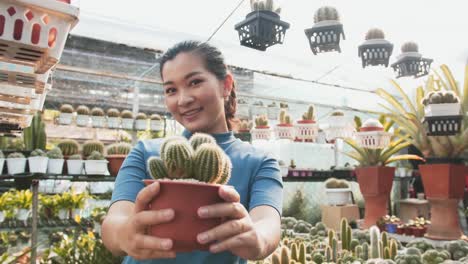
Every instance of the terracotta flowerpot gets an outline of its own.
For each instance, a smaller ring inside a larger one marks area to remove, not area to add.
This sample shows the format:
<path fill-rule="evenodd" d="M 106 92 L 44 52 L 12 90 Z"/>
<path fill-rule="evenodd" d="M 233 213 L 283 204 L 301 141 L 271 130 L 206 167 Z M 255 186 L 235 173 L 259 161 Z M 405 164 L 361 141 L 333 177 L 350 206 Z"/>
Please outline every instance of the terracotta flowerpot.
<path fill-rule="evenodd" d="M 396 234 L 400 234 L 401 235 L 405 233 L 405 227 L 397 227 L 396 232 Z"/>
<path fill-rule="evenodd" d="M 175 217 L 171 222 L 158 225 L 150 228 L 151 235 L 163 238 L 169 238 L 173 240 L 173 250 L 177 252 L 187 252 L 195 250 L 209 250 L 209 244 L 202 245 L 198 243 L 197 238 L 198 234 L 211 229 L 219 225 L 222 221 L 220 218 L 202 219 L 198 216 L 197 211 L 200 207 L 223 202 L 218 194 L 220 185 L 164 180 L 159 180 L 160 186 L 160 192 L 150 205 L 150 210 L 155 210 L 171 208 L 175 211 Z M 155 181 L 154 180 L 143 180 L 147 186 Z"/>
<path fill-rule="evenodd" d="M 387 207 L 390 194 L 392 187 L 395 168 L 391 167 L 375 166 L 373 167 L 365 167 L 356 169 L 357 178 L 361 192 L 365 201 L 365 216 L 363 225 L 360 227 L 366 229 L 376 224 L 377 221 L 383 216 L 387 215 Z"/>
<path fill-rule="evenodd" d="M 458 214 L 458 203 L 464 194 L 464 180 L 465 166 L 460 164 L 441 163 L 437 164 L 433 164 L 419 165 L 419 167 L 426 195 L 431 205 L 431 224 L 428 229 L 426 237 L 433 239 L 444 240 L 449 240 L 458 239 L 462 234 Z"/>
<path fill-rule="evenodd" d="M 425 228 L 423 228 L 411 227 L 412 231 L 412 234 L 416 237 L 423 237 L 426 231 Z"/>
<path fill-rule="evenodd" d="M 118 173 L 122 164 L 126 157 L 126 155 L 109 155 L 105 158 L 110 162 L 108 163 L 109 171 L 111 176 L 117 176 Z"/>
<path fill-rule="evenodd" d="M 404 234 L 408 236 L 412 236 L 413 235 L 413 231 L 412 227 L 408 227 L 410 226 L 406 227 L 405 226 L 404 233 Z"/>

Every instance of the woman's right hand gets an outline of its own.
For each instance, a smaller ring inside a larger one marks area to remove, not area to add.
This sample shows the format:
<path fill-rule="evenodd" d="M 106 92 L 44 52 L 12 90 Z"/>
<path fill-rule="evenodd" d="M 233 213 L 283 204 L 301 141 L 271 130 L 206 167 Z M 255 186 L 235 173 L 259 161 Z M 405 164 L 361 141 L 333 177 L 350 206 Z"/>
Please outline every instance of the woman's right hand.
<path fill-rule="evenodd" d="M 155 237 L 148 234 L 147 231 L 149 226 L 170 222 L 174 216 L 174 211 L 170 209 L 159 210 L 155 211 L 151 210 L 146 210 L 151 202 L 157 195 L 159 193 L 160 187 L 159 183 L 156 182 L 145 187 L 138 194 L 134 206 L 134 210 L 132 214 L 128 219 L 121 230 L 121 234 L 117 236 L 120 238 L 120 248 L 129 256 L 137 260 L 142 260 L 162 258 L 176 258 L 176 253 L 171 250 L 173 243 L 171 239 Z"/>

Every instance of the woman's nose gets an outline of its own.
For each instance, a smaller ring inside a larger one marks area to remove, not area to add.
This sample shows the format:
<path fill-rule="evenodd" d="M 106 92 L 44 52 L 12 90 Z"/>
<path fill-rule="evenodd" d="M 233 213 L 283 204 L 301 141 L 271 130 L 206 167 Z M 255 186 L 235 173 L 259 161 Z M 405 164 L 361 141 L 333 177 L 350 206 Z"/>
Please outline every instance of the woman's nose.
<path fill-rule="evenodd" d="M 189 93 L 185 92 L 186 93 L 180 93 L 179 99 L 178 101 L 178 105 L 181 106 L 187 105 L 193 102 L 194 101 L 194 97 Z"/>

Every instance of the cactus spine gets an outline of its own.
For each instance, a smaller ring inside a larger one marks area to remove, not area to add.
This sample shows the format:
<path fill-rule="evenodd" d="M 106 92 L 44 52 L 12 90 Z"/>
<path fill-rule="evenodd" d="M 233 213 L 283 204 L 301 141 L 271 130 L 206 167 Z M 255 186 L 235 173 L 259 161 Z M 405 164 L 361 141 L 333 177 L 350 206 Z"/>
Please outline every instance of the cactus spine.
<path fill-rule="evenodd" d="M 215 183 L 219 179 L 221 179 L 223 172 L 223 165 L 224 159 L 222 151 L 217 145 L 207 144 L 202 144 L 197 150 L 194 155 L 194 164 L 196 164 L 194 174 L 201 178 L 199 179 L 204 182 Z"/>
<path fill-rule="evenodd" d="M 178 140 L 174 140 L 169 143 L 166 147 L 164 157 L 164 162 L 168 171 L 168 174 L 173 178 L 189 178 L 192 174 L 192 169 L 193 163 L 192 158 L 193 154 L 193 150 L 190 145 L 187 141 Z"/>
<path fill-rule="evenodd" d="M 224 155 L 223 164 L 222 174 L 218 180 L 218 184 L 227 184 L 231 176 L 232 164 L 229 158 Z"/>
<path fill-rule="evenodd" d="M 197 149 L 200 145 L 205 143 L 216 144 L 216 141 L 211 135 L 202 133 L 196 133 L 190 138 L 189 142 L 195 152 Z"/>
<path fill-rule="evenodd" d="M 160 156 L 163 161 L 165 159 L 166 147 L 169 143 L 176 140 L 180 140 L 185 141 L 186 139 L 184 137 L 180 136 L 173 136 L 168 138 L 161 144 L 160 151 Z"/>
<path fill-rule="evenodd" d="M 40 112 L 36 112 L 33 118 L 30 126 L 24 129 L 23 134 L 23 138 L 26 149 L 29 150 L 40 149 L 45 150 L 47 138 L 45 130 L 45 125 L 42 119 Z"/>
<path fill-rule="evenodd" d="M 371 254 L 370 258 L 380 258 L 379 249 L 379 230 L 376 226 L 372 226 L 370 229 L 370 240 L 371 244 L 370 248 Z"/>
<path fill-rule="evenodd" d="M 148 170 L 153 179 L 160 179 L 167 178 L 168 176 L 167 168 L 165 167 L 164 163 L 161 158 L 157 157 L 150 157 L 148 160 Z"/>
<path fill-rule="evenodd" d="M 79 145 L 77 141 L 72 139 L 66 139 L 68 140 L 64 140 L 59 143 L 58 142 L 57 148 L 58 146 L 61 150 L 64 156 L 71 156 L 79 153 Z"/>

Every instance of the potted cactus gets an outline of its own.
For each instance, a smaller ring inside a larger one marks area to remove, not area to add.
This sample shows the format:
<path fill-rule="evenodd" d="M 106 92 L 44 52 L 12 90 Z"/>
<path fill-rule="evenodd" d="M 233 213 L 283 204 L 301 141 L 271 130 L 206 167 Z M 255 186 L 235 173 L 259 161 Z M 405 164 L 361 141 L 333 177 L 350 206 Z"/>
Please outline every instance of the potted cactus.
<path fill-rule="evenodd" d="M 312 104 L 308 108 L 307 112 L 305 112 L 302 116 L 302 120 L 298 120 L 296 124 L 294 125 L 295 129 L 295 141 L 306 142 L 315 142 L 318 134 L 318 126 L 315 121 L 315 108 Z"/>
<path fill-rule="evenodd" d="M 358 54 L 362 61 L 362 67 L 384 65 L 382 66 L 388 67 L 390 57 L 392 53 L 393 49 L 393 44 L 386 40 L 384 32 L 380 29 L 376 28 L 371 28 L 366 34 L 365 38 L 365 42 L 359 46 L 358 50 Z"/>
<path fill-rule="evenodd" d="M 158 114 L 152 114 L 150 117 L 150 127 L 151 131 L 160 131 L 164 130 L 164 121 L 162 117 Z"/>
<path fill-rule="evenodd" d="M 27 158 L 26 160 L 25 155 L 19 152 L 12 152 L 14 153 L 10 153 L 7 157 L 7 162 L 8 174 L 12 175 L 16 174 L 20 174 L 25 172 Z"/>
<path fill-rule="evenodd" d="M 276 44 L 281 44 L 283 43 L 286 31 L 289 27 L 289 23 L 280 20 L 280 16 L 281 8 L 276 8 L 274 5 L 273 0 L 251 0 L 251 12 L 247 14 L 246 19 L 236 24 L 235 28 L 238 32 L 241 45 L 262 51 L 264 51 L 269 47 Z"/>
<path fill-rule="evenodd" d="M 337 110 L 332 112 L 332 113 L 328 119 L 328 126 L 324 129 L 326 138 L 329 143 L 334 143 L 336 139 L 353 138 L 355 130 L 351 122 L 349 122 L 345 115 L 342 111 Z"/>
<path fill-rule="evenodd" d="M 359 145 L 366 148 L 371 149 L 380 149 L 385 147 L 389 145 L 392 134 L 384 130 L 384 128 L 380 121 L 371 118 L 365 121 L 360 128 L 356 128 L 359 132 L 356 133 L 356 138 Z M 390 126 L 394 123 L 388 123 Z"/>
<path fill-rule="evenodd" d="M 208 250 L 209 245 L 200 245 L 196 238 L 198 234 L 221 224 L 221 219 L 200 219 L 197 215 L 197 209 L 203 206 L 223 202 L 218 194 L 220 186 L 227 183 L 230 178 L 232 165 L 229 158 L 221 148 L 217 146 L 214 138 L 207 134 L 195 133 L 189 140 L 179 137 L 168 138 L 161 146 L 160 157 L 150 157 L 147 162 L 147 168 L 150 175 L 155 180 L 145 180 L 145 184 L 150 184 L 156 180 L 160 182 L 160 192 L 151 204 L 150 208 L 157 210 L 163 208 L 173 208 L 177 213 L 173 221 L 155 226 L 150 228 L 149 232 L 155 236 L 171 238 L 174 242 L 173 250 L 177 252 L 185 252 L 195 250 Z"/>
<path fill-rule="evenodd" d="M 267 115 L 270 120 L 274 120 L 277 119 L 280 112 L 280 107 L 275 103 L 277 102 L 272 102 L 272 103 L 268 105 L 267 110 Z"/>
<path fill-rule="evenodd" d="M 271 132 L 268 121 L 267 117 L 264 115 L 260 116 L 255 117 L 255 128 L 251 130 L 253 140 L 270 140 L 271 136 Z"/>
<path fill-rule="evenodd" d="M 275 130 L 276 138 L 279 139 L 294 139 L 294 128 L 292 122 L 292 120 L 290 116 L 285 109 L 281 109 L 279 116 L 279 124 L 276 125 Z"/>
<path fill-rule="evenodd" d="M 119 128 L 120 126 L 120 112 L 118 109 L 114 108 L 111 108 L 107 110 L 107 123 L 109 128 Z"/>
<path fill-rule="evenodd" d="M 327 6 L 323 6 L 317 10 L 314 16 L 314 24 L 312 28 L 305 29 L 305 33 L 312 51 L 316 55 L 319 53 L 335 51 L 341 52 L 340 44 L 341 36 L 345 39 L 345 35 L 343 30 L 343 26 L 340 20 L 339 14 L 335 7 Z"/>
<path fill-rule="evenodd" d="M 77 117 L 76 115 L 76 124 L 79 126 L 87 126 L 89 121 L 90 114 L 90 110 L 87 106 L 83 105 L 81 105 L 76 108 Z"/>
<path fill-rule="evenodd" d="M 109 164 L 110 175 L 113 176 L 117 176 L 119 170 L 124 160 L 130 151 L 132 147 L 129 143 L 121 142 L 123 143 L 116 143 L 112 144 L 107 147 L 107 154 L 106 159 L 108 160 Z"/>
<path fill-rule="evenodd" d="M 98 107 L 94 107 L 91 111 L 91 114 L 92 126 L 100 128 L 100 127 L 104 127 L 105 123 L 105 114 L 102 108 Z"/>
<path fill-rule="evenodd" d="M 251 122 L 248 120 L 241 120 L 237 128 L 237 133 L 234 134 L 236 138 L 238 138 L 242 140 L 243 141 L 250 142 L 251 140 L 251 134 L 250 132 L 252 128 L 252 122 Z"/>
<path fill-rule="evenodd" d="M 48 159 L 49 157 L 48 164 L 48 173 L 51 174 L 62 174 L 64 161 L 62 152 L 61 152 L 60 148 L 56 147 L 47 152 Z"/>
<path fill-rule="evenodd" d="M 83 157 L 88 157 L 93 151 L 97 151 L 101 153 L 102 154 L 104 154 L 104 149 L 105 149 L 104 145 L 101 141 L 97 140 L 88 140 L 83 144 L 83 148 L 82 151 Z"/>
<path fill-rule="evenodd" d="M 147 128 L 147 115 L 145 113 L 139 112 L 141 113 L 138 113 L 135 119 L 136 119 L 135 124 L 135 129 L 138 130 L 146 130 Z"/>
<path fill-rule="evenodd" d="M 61 104 L 59 111 L 60 111 L 59 118 L 59 124 L 68 125 L 70 125 L 72 121 L 73 115 L 74 110 L 72 105 L 68 104 L 63 104 L 62 106 Z"/>
<path fill-rule="evenodd" d="M 429 136 L 441 136 L 454 135 L 460 132 L 461 128 L 462 116 L 460 113 L 461 107 L 460 101 L 457 95 L 451 91 L 435 91 L 433 92 L 429 92 L 422 102 L 424 106 L 425 116 L 425 123 L 427 123 L 426 132 Z"/>
<path fill-rule="evenodd" d="M 105 158 L 105 156 L 100 152 L 95 150 L 91 152 L 91 154 L 86 158 L 85 163 L 85 171 L 87 175 L 105 175 L 108 173 L 107 166 L 108 162 Z"/>
<path fill-rule="evenodd" d="M 350 203 L 351 201 L 351 190 L 348 182 L 344 180 L 339 180 L 335 178 L 329 178 L 325 183 L 325 190 L 327 197 L 329 206 L 330 205 L 346 205 Z"/>
<path fill-rule="evenodd" d="M 249 105 L 246 100 L 245 100 L 241 98 L 237 100 L 237 109 L 236 114 L 239 118 L 244 119 L 248 119 L 250 116 L 250 112 Z"/>
<path fill-rule="evenodd" d="M 401 50 L 402 53 L 397 57 L 397 61 L 391 65 L 397 75 L 397 78 L 404 77 L 408 77 L 412 76 L 416 78 L 429 74 L 430 67 L 433 60 L 427 58 L 423 58 L 419 51 L 418 45 L 414 42 L 407 42 L 402 45 Z"/>
<path fill-rule="evenodd" d="M 84 162 L 80 154 L 75 154 L 70 156 L 69 156 L 66 162 L 67 166 L 67 170 L 69 175 L 79 175 L 83 174 L 83 168 Z"/>
<path fill-rule="evenodd" d="M 3 152 L 0 149 L 0 175 L 3 174 L 3 170 L 5 161 L 5 157 Z"/>
<path fill-rule="evenodd" d="M 70 156 L 75 155 L 79 153 L 79 144 L 76 140 L 72 139 L 67 139 L 60 141 L 57 145 L 57 147 L 61 150 L 64 157 L 65 162 L 63 170 L 65 174 L 68 174 L 68 163 L 67 161 Z"/>
<path fill-rule="evenodd" d="M 127 110 L 123 110 L 121 113 L 122 124 L 122 128 L 132 130 L 133 128 L 133 124 L 134 122 L 133 118 L 133 114 L 131 111 Z"/>
<path fill-rule="evenodd" d="M 31 173 L 46 173 L 48 164 L 48 159 L 47 155 L 44 151 L 40 149 L 36 149 L 30 153 L 30 156 L 28 157 L 29 171 Z"/>

